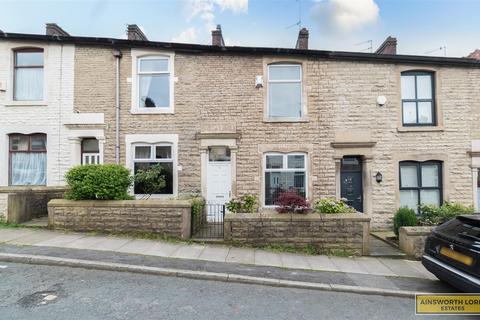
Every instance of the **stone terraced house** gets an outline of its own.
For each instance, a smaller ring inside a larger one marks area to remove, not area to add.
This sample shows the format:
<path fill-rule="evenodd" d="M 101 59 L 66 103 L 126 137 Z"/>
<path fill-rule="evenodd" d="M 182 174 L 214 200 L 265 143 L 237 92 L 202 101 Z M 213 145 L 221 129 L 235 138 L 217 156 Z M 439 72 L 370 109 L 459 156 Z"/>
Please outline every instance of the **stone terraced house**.
<path fill-rule="evenodd" d="M 149 41 L 135 24 L 128 27 L 128 40 L 71 36 L 58 28 L 52 36 L 0 33 L 0 187 L 21 184 L 52 186 L 62 184 L 62 175 L 70 165 L 82 163 L 121 163 L 133 171 L 159 164 L 165 169 L 167 183 L 160 197 L 173 197 L 185 194 L 201 194 L 210 202 L 223 203 L 231 197 L 254 193 L 258 198 L 261 209 L 273 207 L 280 192 L 293 189 L 311 201 L 328 196 L 344 197 L 359 211 L 372 216 L 373 229 L 390 228 L 394 212 L 401 206 L 415 207 L 420 203 L 438 204 L 447 200 L 477 206 L 477 182 L 480 163 L 480 131 L 477 125 L 480 113 L 480 61 L 476 59 L 396 55 L 396 39 L 389 37 L 375 53 L 334 52 L 308 49 L 308 31 L 302 28 L 295 48 L 225 47 L 220 27 L 212 32 L 212 45 L 181 44 Z M 38 92 L 38 72 L 24 71 L 22 63 L 30 67 L 42 66 L 44 90 L 48 101 Z M 17 151 L 24 152 L 34 168 L 43 168 L 42 179 L 23 162 L 17 163 Z M 46 165 L 33 160 L 38 145 L 42 146 Z M 130 191 L 141 197 L 143 191 L 137 186 Z M 15 178 L 19 169 L 23 178 Z"/>

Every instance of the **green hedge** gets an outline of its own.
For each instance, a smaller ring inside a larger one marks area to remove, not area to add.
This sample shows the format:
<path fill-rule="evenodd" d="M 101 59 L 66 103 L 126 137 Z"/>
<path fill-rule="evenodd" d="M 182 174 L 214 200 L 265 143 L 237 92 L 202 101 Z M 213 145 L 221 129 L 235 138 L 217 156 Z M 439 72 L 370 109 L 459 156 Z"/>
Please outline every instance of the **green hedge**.
<path fill-rule="evenodd" d="M 394 228 L 394 232 L 398 238 L 399 232 L 399 228 L 405 226 L 417 226 L 418 224 L 418 220 L 415 211 L 411 209 L 406 207 L 401 207 L 403 208 L 399 208 L 395 215 L 393 220 Z"/>
<path fill-rule="evenodd" d="M 65 198 L 73 200 L 126 200 L 134 198 L 128 194 L 128 189 L 132 184 L 133 180 L 128 169 L 122 166 L 113 164 L 84 165 L 73 167 L 66 173 L 65 178 L 67 183 L 70 188 L 65 195 Z"/>

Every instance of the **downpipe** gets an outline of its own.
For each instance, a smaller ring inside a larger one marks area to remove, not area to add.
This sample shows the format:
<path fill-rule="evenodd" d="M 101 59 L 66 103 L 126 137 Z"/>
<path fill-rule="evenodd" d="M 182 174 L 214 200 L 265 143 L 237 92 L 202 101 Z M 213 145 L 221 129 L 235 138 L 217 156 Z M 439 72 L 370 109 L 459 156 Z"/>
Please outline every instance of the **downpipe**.
<path fill-rule="evenodd" d="M 120 60 L 122 56 L 120 49 L 114 48 L 112 53 L 115 58 L 116 62 L 115 69 L 116 67 L 115 82 L 115 163 L 120 165 L 120 106 Z"/>

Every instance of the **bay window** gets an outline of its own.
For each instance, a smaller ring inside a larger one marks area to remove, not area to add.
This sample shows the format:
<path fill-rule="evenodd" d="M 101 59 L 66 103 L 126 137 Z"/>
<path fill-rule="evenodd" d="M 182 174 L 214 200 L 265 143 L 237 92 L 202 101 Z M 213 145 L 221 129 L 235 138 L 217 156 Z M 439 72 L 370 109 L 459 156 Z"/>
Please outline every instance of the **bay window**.
<path fill-rule="evenodd" d="M 276 205 L 279 195 L 284 192 L 295 192 L 304 197 L 307 195 L 306 164 L 306 154 L 302 153 L 267 153 L 265 156 L 264 167 L 265 177 L 265 205 L 268 206 Z"/>
<path fill-rule="evenodd" d="M 46 185 L 46 163 L 47 159 L 46 148 L 46 134 L 40 134 L 24 135 L 22 134 L 11 134 L 9 137 L 9 152 L 10 164 L 9 168 L 10 172 L 10 185 Z"/>
<path fill-rule="evenodd" d="M 410 126 L 435 125 L 435 111 L 434 88 L 434 80 L 433 73 L 429 72 L 421 72 L 419 71 L 413 72 L 408 71 L 401 74 L 401 86 L 402 108 L 403 126 Z"/>
<path fill-rule="evenodd" d="M 268 66 L 268 117 L 272 119 L 279 118 L 302 118 L 302 69 L 300 64 L 273 64 Z"/>
<path fill-rule="evenodd" d="M 135 144 L 133 147 L 133 169 L 135 174 L 140 170 L 145 170 L 151 167 L 159 165 L 162 167 L 162 173 L 165 179 L 166 185 L 159 194 L 169 195 L 173 195 L 173 188 L 174 184 L 173 177 L 174 163 L 172 149 L 172 145 L 167 143 L 160 143 L 158 144 Z M 134 183 L 134 194 L 146 194 L 141 183 Z"/>
<path fill-rule="evenodd" d="M 39 49 L 23 49 L 14 51 L 14 82 L 13 99 L 17 101 L 39 101 L 43 100 L 44 82 L 44 71 L 43 50 Z"/>
<path fill-rule="evenodd" d="M 171 103 L 171 81 L 170 58 L 165 56 L 147 56 L 138 59 L 137 74 L 138 82 L 138 86 L 137 90 L 138 94 L 138 107 L 141 109 L 170 109 Z"/>
<path fill-rule="evenodd" d="M 408 207 L 418 212 L 418 207 L 422 204 L 429 204 L 439 206 L 442 204 L 442 163 L 437 161 L 416 162 L 410 161 L 404 161 L 400 163 L 400 207 Z"/>

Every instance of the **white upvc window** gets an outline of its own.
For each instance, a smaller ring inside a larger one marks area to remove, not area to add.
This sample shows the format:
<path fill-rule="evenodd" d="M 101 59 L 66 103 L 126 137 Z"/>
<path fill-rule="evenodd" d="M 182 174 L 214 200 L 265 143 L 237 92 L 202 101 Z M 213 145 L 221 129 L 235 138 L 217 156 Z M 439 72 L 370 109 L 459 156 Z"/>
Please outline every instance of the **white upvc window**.
<path fill-rule="evenodd" d="M 137 143 L 133 145 L 133 171 L 135 175 L 140 170 L 144 170 L 154 166 L 159 165 L 162 167 L 166 184 L 162 191 L 158 194 L 165 195 L 174 195 L 174 168 L 173 145 L 169 143 L 157 143 L 153 144 L 141 143 Z M 142 185 L 134 183 L 134 193 L 137 195 L 145 194 Z"/>
<path fill-rule="evenodd" d="M 173 113 L 174 88 L 174 78 L 173 65 L 174 53 L 166 54 L 153 51 L 137 50 L 133 49 L 132 52 L 132 113 L 146 114 L 155 113 Z"/>
<path fill-rule="evenodd" d="M 305 198 L 307 197 L 307 153 L 282 153 L 272 152 L 264 155 L 264 202 L 264 206 L 275 206 L 277 202 L 279 195 L 285 192 L 296 192 Z"/>
<path fill-rule="evenodd" d="M 273 119 L 298 119 L 303 117 L 302 106 L 302 66 L 299 64 L 272 64 L 268 66 L 268 118 Z"/>

